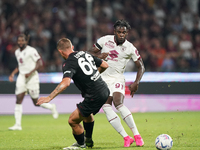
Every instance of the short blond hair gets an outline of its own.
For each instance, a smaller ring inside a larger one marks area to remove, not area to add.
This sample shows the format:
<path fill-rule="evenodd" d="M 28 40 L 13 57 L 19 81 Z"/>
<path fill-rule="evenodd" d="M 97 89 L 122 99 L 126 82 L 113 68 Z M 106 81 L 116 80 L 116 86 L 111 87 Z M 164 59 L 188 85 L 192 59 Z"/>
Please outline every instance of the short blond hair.
<path fill-rule="evenodd" d="M 57 44 L 57 49 L 60 50 L 65 50 L 71 48 L 72 48 L 72 44 L 71 41 L 67 38 L 63 38 L 59 40 Z"/>

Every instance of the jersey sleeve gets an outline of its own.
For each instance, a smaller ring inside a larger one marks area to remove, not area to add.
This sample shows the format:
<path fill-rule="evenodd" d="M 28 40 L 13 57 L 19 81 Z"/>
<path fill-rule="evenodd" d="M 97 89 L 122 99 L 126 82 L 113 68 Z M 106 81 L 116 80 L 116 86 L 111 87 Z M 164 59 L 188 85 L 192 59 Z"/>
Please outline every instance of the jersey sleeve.
<path fill-rule="evenodd" d="M 63 78 L 67 77 L 72 78 L 75 73 L 76 73 L 76 69 L 75 64 L 77 63 L 72 62 L 74 61 L 69 59 L 65 61 L 62 66 L 63 74 Z"/>
<path fill-rule="evenodd" d="M 140 59 L 141 56 L 140 55 L 138 51 L 135 46 L 131 45 L 132 55 L 133 62 L 134 61 L 138 61 L 136 60 Z"/>
<path fill-rule="evenodd" d="M 104 36 L 100 38 L 99 38 L 95 44 L 95 47 L 99 49 L 100 51 L 102 49 L 105 41 L 105 36 Z"/>
<path fill-rule="evenodd" d="M 39 54 L 35 48 L 31 49 L 31 56 L 32 58 L 35 62 L 41 58 Z"/>
<path fill-rule="evenodd" d="M 97 57 L 93 56 L 95 63 L 97 67 L 100 67 L 101 63 L 102 65 L 102 60 Z"/>

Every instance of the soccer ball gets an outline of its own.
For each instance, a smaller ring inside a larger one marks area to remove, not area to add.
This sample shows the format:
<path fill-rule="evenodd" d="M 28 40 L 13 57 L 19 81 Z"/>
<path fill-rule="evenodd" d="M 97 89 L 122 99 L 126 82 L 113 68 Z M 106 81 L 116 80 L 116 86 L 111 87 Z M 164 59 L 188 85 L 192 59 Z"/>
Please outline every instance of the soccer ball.
<path fill-rule="evenodd" d="M 171 149 L 173 145 L 173 141 L 171 137 L 169 135 L 165 134 L 162 134 L 158 136 L 155 141 L 155 145 L 158 150 L 170 150 Z"/>

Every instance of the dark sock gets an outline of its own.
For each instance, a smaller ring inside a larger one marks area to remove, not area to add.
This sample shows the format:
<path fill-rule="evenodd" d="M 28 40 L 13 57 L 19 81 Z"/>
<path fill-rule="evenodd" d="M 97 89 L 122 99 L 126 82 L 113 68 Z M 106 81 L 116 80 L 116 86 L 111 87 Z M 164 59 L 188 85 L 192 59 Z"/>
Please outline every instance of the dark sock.
<path fill-rule="evenodd" d="M 89 122 L 87 123 L 83 121 L 83 125 L 85 130 L 85 137 L 90 138 L 92 138 L 93 129 L 94 125 L 94 120 L 93 122 Z"/>
<path fill-rule="evenodd" d="M 84 143 L 84 131 L 82 134 L 78 135 L 73 134 L 74 137 L 79 145 L 83 145 Z"/>

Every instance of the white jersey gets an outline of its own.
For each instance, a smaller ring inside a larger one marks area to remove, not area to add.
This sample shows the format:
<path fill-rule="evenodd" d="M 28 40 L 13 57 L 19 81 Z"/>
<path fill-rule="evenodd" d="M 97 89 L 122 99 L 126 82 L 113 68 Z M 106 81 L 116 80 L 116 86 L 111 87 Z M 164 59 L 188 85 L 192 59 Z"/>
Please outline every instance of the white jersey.
<path fill-rule="evenodd" d="M 40 56 L 35 48 L 32 47 L 27 45 L 25 49 L 21 51 L 20 51 L 19 47 L 15 52 L 15 55 L 17 59 L 19 72 L 21 74 L 25 74 L 29 73 L 35 68 L 37 60 L 40 59 Z"/>
<path fill-rule="evenodd" d="M 104 36 L 97 40 L 97 43 L 95 44 L 96 48 L 100 49 L 102 54 L 104 52 L 109 52 L 109 54 L 106 59 L 109 66 L 102 74 L 102 76 L 113 77 L 118 77 L 123 76 L 126 66 L 128 62 L 132 57 L 133 61 L 137 61 L 140 57 L 140 56 L 137 49 L 133 46 L 133 44 L 126 40 L 125 41 L 122 45 L 117 45 L 114 39 L 114 35 L 106 35 L 108 36 Z"/>

